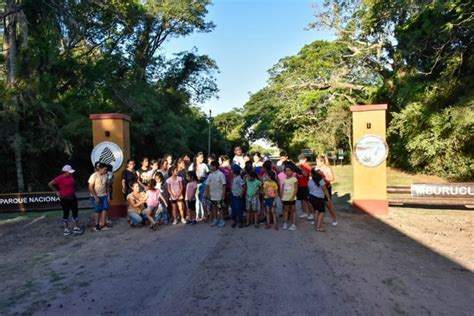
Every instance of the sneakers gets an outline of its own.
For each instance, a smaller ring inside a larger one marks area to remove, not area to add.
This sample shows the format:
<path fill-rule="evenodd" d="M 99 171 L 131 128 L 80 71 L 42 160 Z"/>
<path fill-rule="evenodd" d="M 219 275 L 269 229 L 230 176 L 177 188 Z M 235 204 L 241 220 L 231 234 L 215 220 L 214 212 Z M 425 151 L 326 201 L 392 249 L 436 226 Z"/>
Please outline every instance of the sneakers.
<path fill-rule="evenodd" d="M 292 224 L 289 228 L 290 231 L 295 231 L 297 229 L 296 225 Z"/>
<path fill-rule="evenodd" d="M 73 233 L 67 228 L 65 228 L 63 234 L 65 236 L 71 235 Z"/>
<path fill-rule="evenodd" d="M 288 224 L 286 223 L 284 223 L 282 229 L 283 227 L 283 231 L 284 230 L 288 229 Z"/>
<path fill-rule="evenodd" d="M 198 221 L 197 223 L 197 220 L 193 220 L 192 222 L 191 220 L 191 225 L 197 225 Z"/>
<path fill-rule="evenodd" d="M 222 218 L 222 221 L 221 219 L 218 225 L 218 227 L 222 227 L 220 228 L 225 227 L 225 222 Z"/>
<path fill-rule="evenodd" d="M 236 221 L 235 223 L 234 221 L 231 226 L 231 228 L 235 228 L 237 225 Z"/>
<path fill-rule="evenodd" d="M 314 218 L 313 214 L 309 214 L 311 215 L 307 216 L 307 220 L 310 221 L 314 220 Z"/>
<path fill-rule="evenodd" d="M 303 214 L 299 215 L 299 218 L 302 219 L 306 218 L 309 216 L 305 213 L 301 213 Z"/>
<path fill-rule="evenodd" d="M 94 228 L 94 231 L 101 231 L 101 229 L 100 225 L 96 225 Z"/>
<path fill-rule="evenodd" d="M 338 222 L 337 221 L 333 221 L 332 224 L 332 226 L 337 226 L 338 224 Z"/>
<path fill-rule="evenodd" d="M 83 232 L 83 230 L 82 229 L 78 227 L 74 227 L 73 232 L 75 234 L 82 234 Z"/>
<path fill-rule="evenodd" d="M 311 225 L 314 225 L 315 223 L 315 221 L 311 221 Z"/>
<path fill-rule="evenodd" d="M 111 228 L 109 226 L 105 225 L 101 227 L 101 230 L 108 230 Z"/>
<path fill-rule="evenodd" d="M 172 224 L 173 225 L 177 225 L 178 224 L 178 220 L 176 219 L 175 219 Z"/>
<path fill-rule="evenodd" d="M 216 226 L 218 224 L 218 220 L 217 219 L 213 219 L 211 222 L 210 226 Z"/>
<path fill-rule="evenodd" d="M 186 224 L 186 220 L 183 218 L 182 217 L 181 222 L 182 224 Z"/>

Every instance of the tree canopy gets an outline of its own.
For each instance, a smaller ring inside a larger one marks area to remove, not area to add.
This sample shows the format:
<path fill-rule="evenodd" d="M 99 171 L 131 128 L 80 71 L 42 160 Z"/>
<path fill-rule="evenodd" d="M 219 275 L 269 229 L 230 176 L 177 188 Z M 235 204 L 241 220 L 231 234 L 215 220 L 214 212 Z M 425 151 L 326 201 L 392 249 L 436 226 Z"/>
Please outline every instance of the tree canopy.
<path fill-rule="evenodd" d="M 212 22 L 206 21 L 207 8 L 211 1 L 178 0 L 150 1 L 127 0 L 109 1 L 6 0 L 1 3 L 4 19 L 3 36 L 3 68 L 1 74 L 0 132 L 8 146 L 1 146 L 0 161 L 8 167 L 15 161 L 15 168 L 2 168 L 3 190 L 27 189 L 43 187 L 53 171 L 68 161 L 85 174 L 91 170 L 89 154 L 92 147 L 90 113 L 122 112 L 132 116 L 131 133 L 132 155 L 158 157 L 166 152 L 179 154 L 207 149 L 207 116 L 194 105 L 214 97 L 218 90 L 213 75 L 217 70 L 217 65 L 209 56 L 201 55 L 195 50 L 182 52 L 171 58 L 166 58 L 161 49 L 169 38 L 189 35 L 194 32 L 211 32 L 214 26 Z M 228 148 L 227 142 L 215 128 L 212 147 L 218 151 Z"/>

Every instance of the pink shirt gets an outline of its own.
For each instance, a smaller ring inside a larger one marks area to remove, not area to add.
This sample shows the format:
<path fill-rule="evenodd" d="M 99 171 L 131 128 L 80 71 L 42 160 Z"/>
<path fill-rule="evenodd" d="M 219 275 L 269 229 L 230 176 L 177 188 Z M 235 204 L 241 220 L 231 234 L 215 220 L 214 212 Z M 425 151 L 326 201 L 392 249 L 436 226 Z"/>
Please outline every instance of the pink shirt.
<path fill-rule="evenodd" d="M 193 181 L 194 182 L 189 182 L 186 187 L 186 195 L 185 200 L 187 201 L 191 201 L 195 200 L 195 194 L 197 187 L 197 182 Z"/>
<path fill-rule="evenodd" d="M 153 208 L 157 207 L 159 202 L 159 194 L 158 190 L 154 189 L 155 190 L 148 190 L 146 194 L 147 196 L 147 202 L 146 202 L 148 207 Z"/>
<path fill-rule="evenodd" d="M 173 194 L 173 195 L 178 196 L 178 199 L 182 199 L 182 192 L 180 189 L 180 183 L 182 183 L 182 178 L 178 176 L 177 176 L 175 180 L 173 177 L 169 177 L 166 181 L 166 183 L 170 185 L 170 189 Z M 173 199 L 172 197 L 169 198 Z"/>
<path fill-rule="evenodd" d="M 232 184 L 232 171 L 230 167 L 220 167 L 219 169 L 224 175 L 226 179 L 226 188 L 230 189 Z"/>
<path fill-rule="evenodd" d="M 58 186 L 59 190 L 59 193 L 61 197 L 66 197 L 73 196 L 75 193 L 75 183 L 74 179 L 72 175 L 67 176 L 63 174 L 61 174 L 53 180 L 53 183 Z"/>

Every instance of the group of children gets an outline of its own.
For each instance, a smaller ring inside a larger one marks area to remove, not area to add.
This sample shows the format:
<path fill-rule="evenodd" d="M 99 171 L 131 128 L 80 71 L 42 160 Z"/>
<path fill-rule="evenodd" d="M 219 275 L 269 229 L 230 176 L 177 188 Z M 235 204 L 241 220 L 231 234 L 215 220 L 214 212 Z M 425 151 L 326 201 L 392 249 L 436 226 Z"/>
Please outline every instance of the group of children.
<path fill-rule="evenodd" d="M 299 217 L 314 221 L 316 231 L 324 231 L 322 225 L 325 208 L 329 209 L 333 219 L 333 225 L 337 225 L 335 209 L 331 201 L 331 182 L 335 179 L 325 156 L 318 156 L 316 168 L 310 167 L 304 155 L 300 155 L 298 164 L 291 162 L 284 150 L 280 154 L 280 160 L 274 165 L 271 160 L 256 153 L 251 156 L 242 154 L 240 147 L 236 147 L 234 151 L 235 156 L 232 161 L 225 154 L 217 159 L 213 154 L 205 164 L 203 152 L 196 154 L 192 163 L 187 155 L 174 162 L 171 155 L 166 155 L 163 159 L 150 161 L 146 158 L 142 159 L 140 169 L 134 170 L 135 163 L 132 159 L 127 162 L 127 167 L 122 176 L 122 187 L 128 203 L 129 222 L 131 227 L 148 222 L 151 229 L 156 230 L 160 224 L 168 224 L 170 217 L 174 226 L 180 222 L 184 224 L 196 225 L 198 221 L 209 222 L 211 226 L 224 227 L 226 218 L 230 213 L 232 220 L 232 228 L 254 225 L 257 229 L 263 221 L 267 229 L 279 229 L 277 209 L 282 209 L 283 217 L 282 229 L 296 230 L 296 200 L 300 201 L 304 213 Z"/>

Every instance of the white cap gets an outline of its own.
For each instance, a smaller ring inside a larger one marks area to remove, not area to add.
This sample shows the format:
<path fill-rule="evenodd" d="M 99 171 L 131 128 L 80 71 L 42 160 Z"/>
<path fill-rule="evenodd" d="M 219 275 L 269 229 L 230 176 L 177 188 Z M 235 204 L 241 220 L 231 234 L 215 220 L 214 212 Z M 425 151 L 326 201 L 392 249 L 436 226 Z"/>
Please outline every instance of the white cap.
<path fill-rule="evenodd" d="M 73 173 L 76 171 L 69 165 L 65 165 L 62 169 L 63 172 Z"/>

